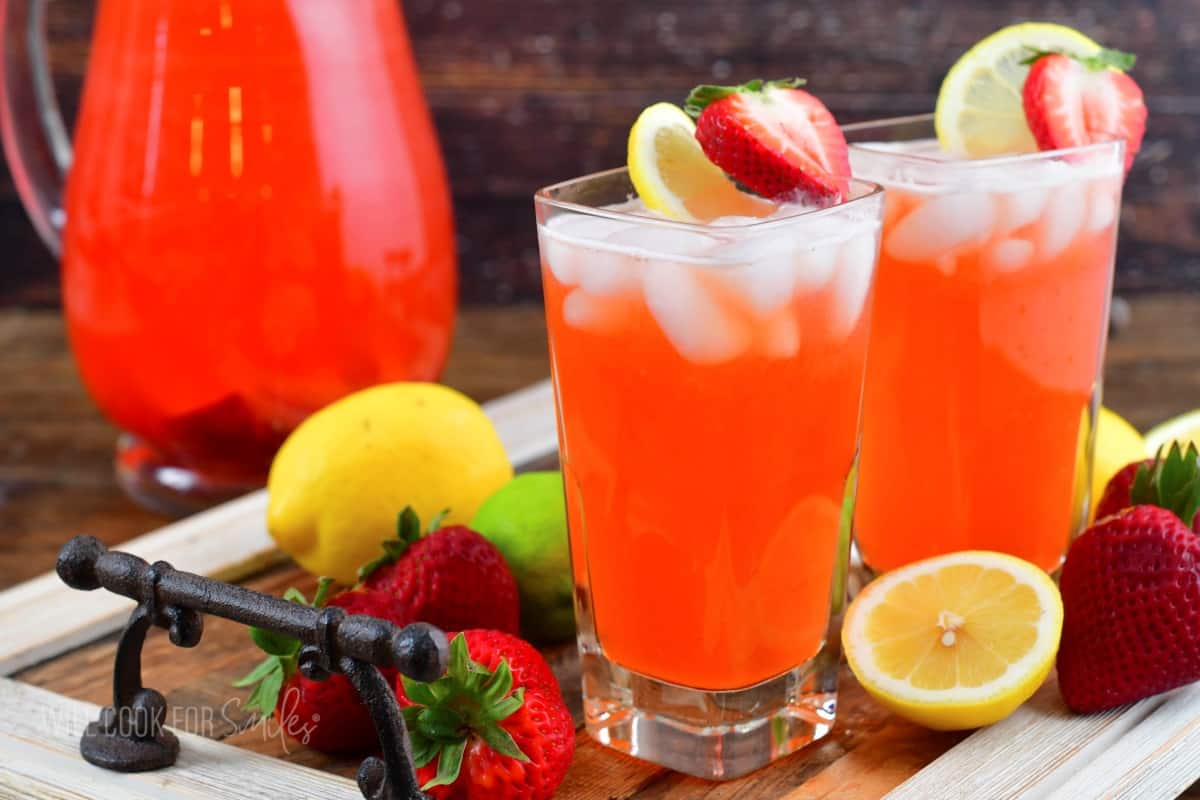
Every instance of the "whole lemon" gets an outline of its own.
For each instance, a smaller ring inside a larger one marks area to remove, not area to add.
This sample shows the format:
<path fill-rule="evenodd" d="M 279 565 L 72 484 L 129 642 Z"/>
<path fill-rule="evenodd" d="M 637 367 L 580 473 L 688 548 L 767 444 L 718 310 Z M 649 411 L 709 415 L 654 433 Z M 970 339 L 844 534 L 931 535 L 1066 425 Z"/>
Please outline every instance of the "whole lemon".
<path fill-rule="evenodd" d="M 519 585 L 522 635 L 536 642 L 555 642 L 571 638 L 575 635 L 574 594 L 562 473 L 557 471 L 525 473 L 514 478 L 485 501 L 471 521 L 470 527 L 491 541 L 503 555 Z"/>
<path fill-rule="evenodd" d="M 279 546 L 310 573 L 330 576 L 347 585 L 356 581 L 358 567 L 378 556 L 383 540 L 394 537 L 399 512 L 409 505 L 425 520 L 449 508 L 445 524 L 467 523 L 485 499 L 512 478 L 513 471 L 495 428 L 478 404 L 453 389 L 430 383 L 395 383 L 373 387 L 348 396 L 313 414 L 290 435 L 276 456 L 269 475 L 268 529 Z"/>
<path fill-rule="evenodd" d="M 1091 507 L 1093 512 L 1101 497 L 1108 482 L 1114 474 L 1131 462 L 1145 459 L 1145 444 L 1142 436 L 1129 422 L 1108 408 L 1101 407 L 1098 416 L 1093 458 Z"/>

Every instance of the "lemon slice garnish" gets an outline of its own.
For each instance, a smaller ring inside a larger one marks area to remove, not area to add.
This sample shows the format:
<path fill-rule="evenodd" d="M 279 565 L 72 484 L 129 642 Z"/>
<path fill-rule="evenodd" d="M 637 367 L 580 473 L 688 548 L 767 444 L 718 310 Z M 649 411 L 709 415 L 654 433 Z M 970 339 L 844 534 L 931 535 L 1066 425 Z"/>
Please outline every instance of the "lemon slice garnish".
<path fill-rule="evenodd" d="M 919 561 L 883 575 L 859 593 L 847 611 L 842 638 L 851 669 L 866 690 L 895 713 L 927 727 L 942 730 L 966 729 L 991 724 L 1010 714 L 1040 686 L 1054 662 L 1061 631 L 1063 612 L 1058 589 L 1046 573 L 1035 565 L 1008 555 L 984 551 L 963 551 Z"/>
<path fill-rule="evenodd" d="M 944 151 L 958 156 L 975 158 L 1012 153 L 1035 152 L 1039 149 L 1026 121 L 1023 105 L 1023 86 L 1030 67 L 1021 63 L 1037 51 L 1063 52 L 1081 56 L 1091 55 L 1101 50 L 1100 45 L 1078 31 L 1058 24 L 1030 22 L 1006 27 L 981 40 L 963 55 L 949 70 L 940 88 L 935 111 L 935 125 L 939 142 Z"/>
<path fill-rule="evenodd" d="M 774 210 L 775 204 L 740 191 L 721 169 L 709 161 L 695 138 L 695 124 L 680 107 L 665 102 L 650 106 L 642 111 L 631 130 L 628 145 L 628 168 L 634 186 L 646 207 L 674 219 L 686 221 L 706 221 L 722 216 L 766 216 Z"/>

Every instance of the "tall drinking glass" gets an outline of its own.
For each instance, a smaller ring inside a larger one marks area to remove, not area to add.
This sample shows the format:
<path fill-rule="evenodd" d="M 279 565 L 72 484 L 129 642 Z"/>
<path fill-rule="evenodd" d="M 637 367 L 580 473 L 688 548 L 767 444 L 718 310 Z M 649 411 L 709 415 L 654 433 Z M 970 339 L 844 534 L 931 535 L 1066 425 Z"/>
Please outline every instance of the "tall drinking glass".
<path fill-rule="evenodd" d="M 929 556 L 967 548 L 1009 552 L 1053 572 L 1087 517 L 1095 413 L 1098 406 L 1123 173 L 1123 143 L 1116 142 L 1009 157 L 954 161 L 939 151 L 928 116 L 848 126 L 853 173 L 885 185 L 887 193 L 875 312 L 864 401 L 863 444 L 854 535 L 866 565 L 881 572 Z"/>
<path fill-rule="evenodd" d="M 587 729 L 602 743 L 679 771 L 707 778 L 735 778 L 826 734 L 835 718 L 839 618 L 843 602 L 859 419 L 882 200 L 878 186 L 852 180 L 849 201 L 827 209 L 780 213 L 769 219 L 727 218 L 719 225 L 681 224 L 637 213 L 628 174 L 623 168 L 582 178 L 538 191 L 536 205 L 579 624 Z"/>

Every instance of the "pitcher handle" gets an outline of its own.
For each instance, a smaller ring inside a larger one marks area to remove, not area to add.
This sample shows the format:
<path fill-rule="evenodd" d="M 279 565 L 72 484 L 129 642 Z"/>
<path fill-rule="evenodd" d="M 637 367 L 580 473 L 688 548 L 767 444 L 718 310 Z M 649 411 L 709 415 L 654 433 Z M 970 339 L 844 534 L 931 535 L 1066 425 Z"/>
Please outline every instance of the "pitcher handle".
<path fill-rule="evenodd" d="M 0 137 L 16 189 L 38 233 L 56 257 L 61 254 L 64 219 L 63 194 L 66 175 L 72 159 L 71 141 L 63 121 L 49 66 L 46 27 L 47 0 L 0 0 Z"/>

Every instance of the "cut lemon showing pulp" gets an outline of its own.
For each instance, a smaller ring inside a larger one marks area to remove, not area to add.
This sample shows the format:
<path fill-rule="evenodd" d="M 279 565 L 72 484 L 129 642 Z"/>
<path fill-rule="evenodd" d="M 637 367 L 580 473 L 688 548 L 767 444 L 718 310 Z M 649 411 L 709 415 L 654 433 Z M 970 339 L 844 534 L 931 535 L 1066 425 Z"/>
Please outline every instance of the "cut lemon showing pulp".
<path fill-rule="evenodd" d="M 1160 448 L 1165 452 L 1170 446 L 1172 442 L 1177 442 L 1184 448 L 1190 442 L 1200 448 L 1200 408 L 1175 417 L 1152 428 L 1145 436 L 1145 451 L 1148 457 L 1154 457 Z"/>
<path fill-rule="evenodd" d="M 1030 68 L 1022 63 L 1035 52 L 1062 52 L 1081 56 L 1092 55 L 1100 50 L 1100 45 L 1078 31 L 1058 24 L 1031 22 L 1006 27 L 980 41 L 964 54 L 948 71 L 938 95 L 935 113 L 935 127 L 941 148 L 952 155 L 977 158 L 1002 154 L 1035 152 L 1039 149 L 1026 121 L 1023 104 L 1023 87 Z"/>
<path fill-rule="evenodd" d="M 917 562 L 885 574 L 866 587 L 848 608 L 841 638 L 852 670 L 865 690 L 896 714 L 935 730 L 960 730 L 991 724 L 1009 715 L 1041 685 L 1054 661 L 1060 637 L 1063 611 L 1058 589 L 1048 575 L 1035 565 L 1008 555 L 984 551 L 962 551 Z"/>
<path fill-rule="evenodd" d="M 775 209 L 772 203 L 740 191 L 724 172 L 707 158 L 695 137 L 695 124 L 681 108 L 665 102 L 649 106 L 639 116 L 631 130 L 628 145 L 628 166 L 631 180 L 645 206 L 674 219 L 686 221 L 705 221 L 722 216 L 766 216 Z"/>

